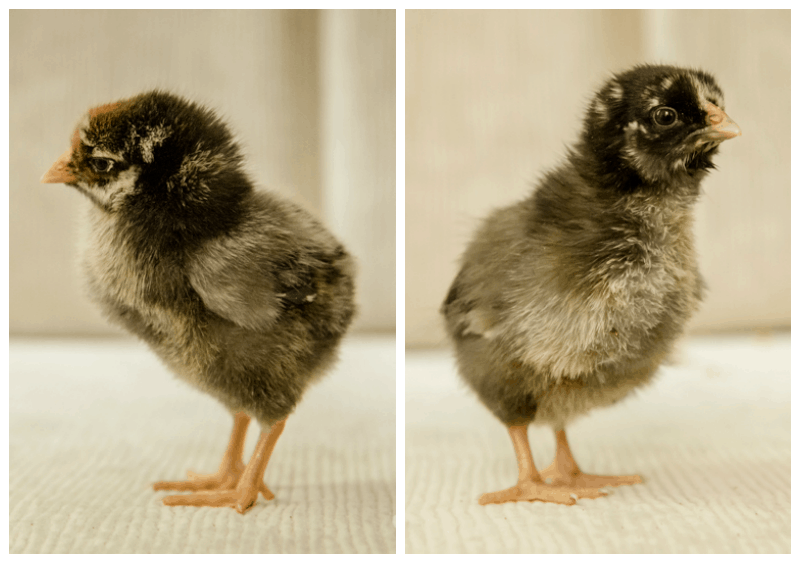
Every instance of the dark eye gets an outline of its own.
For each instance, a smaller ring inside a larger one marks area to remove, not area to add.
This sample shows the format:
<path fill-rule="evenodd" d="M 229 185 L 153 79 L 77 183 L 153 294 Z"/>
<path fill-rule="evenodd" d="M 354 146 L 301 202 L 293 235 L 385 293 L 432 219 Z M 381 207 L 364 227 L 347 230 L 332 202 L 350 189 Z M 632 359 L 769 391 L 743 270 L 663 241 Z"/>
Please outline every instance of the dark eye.
<path fill-rule="evenodd" d="M 101 158 L 92 158 L 90 161 L 90 165 L 95 172 L 103 173 L 111 170 L 113 166 L 113 161 L 109 159 Z"/>
<path fill-rule="evenodd" d="M 677 119 L 677 112 L 671 108 L 662 106 L 654 110 L 652 114 L 653 119 L 657 125 L 664 127 L 668 127 L 674 124 Z"/>

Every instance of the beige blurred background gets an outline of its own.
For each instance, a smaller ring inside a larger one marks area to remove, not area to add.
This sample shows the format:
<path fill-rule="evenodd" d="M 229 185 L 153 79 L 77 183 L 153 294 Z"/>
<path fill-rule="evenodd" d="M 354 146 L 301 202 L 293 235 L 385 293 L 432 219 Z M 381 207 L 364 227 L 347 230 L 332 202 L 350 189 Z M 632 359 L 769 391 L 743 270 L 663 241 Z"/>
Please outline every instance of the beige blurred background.
<path fill-rule="evenodd" d="M 321 217 L 359 259 L 358 299 L 360 310 L 356 331 L 395 331 L 395 10 L 338 11 L 10 11 L 10 222 L 9 327 L 12 335 L 97 335 L 118 332 L 107 324 L 84 295 L 76 258 L 82 209 L 90 204 L 78 192 L 64 186 L 38 184 L 43 171 L 65 150 L 77 120 L 90 107 L 157 87 L 167 89 L 216 108 L 238 135 L 247 156 L 247 166 L 258 185 L 294 199 Z"/>
<path fill-rule="evenodd" d="M 410 347 L 443 345 L 445 339 L 437 311 L 457 270 L 457 259 L 478 223 L 490 210 L 524 198 L 543 171 L 557 164 L 580 130 L 584 109 L 593 93 L 611 73 L 644 61 L 701 67 L 715 74 L 725 93 L 728 112 L 743 130 L 743 136 L 723 145 L 716 169 L 703 184 L 704 194 L 696 210 L 696 235 L 701 268 L 710 290 L 690 328 L 694 331 L 789 328 L 790 322 L 790 11 L 406 11 L 406 344 Z"/>

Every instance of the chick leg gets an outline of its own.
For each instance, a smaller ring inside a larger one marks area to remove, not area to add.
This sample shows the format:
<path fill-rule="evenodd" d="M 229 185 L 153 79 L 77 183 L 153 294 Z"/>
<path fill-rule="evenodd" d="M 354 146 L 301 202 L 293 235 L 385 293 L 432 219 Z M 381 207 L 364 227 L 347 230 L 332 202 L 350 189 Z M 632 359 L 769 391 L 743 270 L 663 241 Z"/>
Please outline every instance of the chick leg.
<path fill-rule="evenodd" d="M 521 426 L 509 426 L 509 432 L 517 457 L 519 476 L 517 485 L 507 489 L 482 495 L 479 500 L 480 505 L 513 501 L 540 501 L 571 505 L 576 502 L 572 495 L 587 498 L 597 498 L 606 495 L 596 488 L 585 488 L 567 487 L 545 483 L 536 468 L 534 464 L 527 436 L 527 425 Z"/>
<path fill-rule="evenodd" d="M 595 488 L 637 484 L 642 482 L 642 478 L 637 475 L 609 476 L 584 474 L 579 468 L 573 457 L 568 444 L 565 432 L 563 429 L 556 431 L 557 450 L 555 459 L 548 467 L 541 472 L 541 477 L 552 484 L 579 488 L 584 487 Z"/>
<path fill-rule="evenodd" d="M 168 496 L 163 499 L 164 504 L 172 506 L 229 506 L 235 508 L 239 513 L 243 514 L 255 504 L 259 492 L 266 488 L 263 483 L 263 476 L 268 462 L 275 445 L 283 430 L 285 423 L 285 419 L 274 424 L 268 432 L 262 432 L 252 457 L 244 470 L 235 487 L 228 490 L 216 491 L 204 491 L 186 495 L 178 495 Z M 269 496 L 265 495 L 267 499 L 275 498 L 270 491 Z"/>
<path fill-rule="evenodd" d="M 153 484 L 155 490 L 197 491 L 206 490 L 227 490 L 235 488 L 245 467 L 242 459 L 244 442 L 250 418 L 247 414 L 240 412 L 234 415 L 234 425 L 228 445 L 219 468 L 214 474 L 199 474 L 188 471 L 189 481 L 160 481 Z M 275 497 L 262 482 L 262 492 L 267 500 Z"/>

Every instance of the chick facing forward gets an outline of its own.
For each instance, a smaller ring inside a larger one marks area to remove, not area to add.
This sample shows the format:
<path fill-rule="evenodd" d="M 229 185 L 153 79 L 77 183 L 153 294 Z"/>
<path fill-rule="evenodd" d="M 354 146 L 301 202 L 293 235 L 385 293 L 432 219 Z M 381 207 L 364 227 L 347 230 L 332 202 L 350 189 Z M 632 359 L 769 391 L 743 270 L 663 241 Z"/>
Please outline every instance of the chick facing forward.
<path fill-rule="evenodd" d="M 547 174 L 527 199 L 489 215 L 462 256 L 461 267 L 442 306 L 448 333 L 454 343 L 459 373 L 484 404 L 508 427 L 518 462 L 518 485 L 480 497 L 480 504 L 525 500 L 575 504 L 574 497 L 595 498 L 604 495 L 603 487 L 641 483 L 640 476 L 601 476 L 582 473 L 571 454 L 564 429 L 571 420 L 595 407 L 611 405 L 651 380 L 700 302 L 704 287 L 698 270 L 692 232 L 692 209 L 721 142 L 741 134 L 739 128 L 724 112 L 723 94 L 714 79 L 705 72 L 668 66 L 639 66 L 611 78 L 594 97 L 586 115 L 582 134 L 562 165 Z M 547 424 L 555 430 L 557 450 L 554 462 L 540 473 L 534 465 L 526 433 L 529 423 Z"/>
<path fill-rule="evenodd" d="M 194 492 L 163 498 L 166 505 L 231 506 L 242 513 L 255 504 L 259 491 L 269 500 L 274 496 L 262 481 L 268 460 L 287 419 L 308 385 L 331 367 L 340 341 L 354 315 L 354 262 L 340 243 L 305 211 L 266 192 L 257 191 L 242 169 L 242 156 L 226 125 L 209 110 L 168 93 L 155 91 L 91 109 L 82 119 L 72 137 L 70 147 L 43 176 L 42 183 L 63 183 L 78 189 L 94 203 L 90 211 L 90 241 L 84 259 L 90 294 L 109 318 L 143 340 L 178 377 L 219 400 L 234 416 L 233 432 L 217 473 L 206 475 L 189 474 L 190 480 L 156 482 L 154 489 Z M 245 467 L 242 459 L 245 433 L 252 416 L 263 428 L 253 456 Z"/>

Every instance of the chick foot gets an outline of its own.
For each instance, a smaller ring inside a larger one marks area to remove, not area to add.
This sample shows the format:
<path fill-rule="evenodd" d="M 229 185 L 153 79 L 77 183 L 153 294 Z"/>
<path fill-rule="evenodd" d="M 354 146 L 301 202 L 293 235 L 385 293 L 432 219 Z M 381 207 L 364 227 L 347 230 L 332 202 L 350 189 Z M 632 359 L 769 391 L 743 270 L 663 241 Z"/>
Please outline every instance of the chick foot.
<path fill-rule="evenodd" d="M 565 472 L 560 470 L 555 462 L 540 472 L 541 477 L 548 483 L 557 486 L 561 486 L 579 488 L 599 488 L 638 484 L 643 482 L 642 478 L 638 475 L 627 475 L 613 476 L 586 474 L 579 470 L 576 472 Z"/>
<path fill-rule="evenodd" d="M 160 481 L 153 484 L 154 490 L 186 491 L 230 491 L 236 489 L 245 466 L 240 460 L 232 467 L 220 468 L 217 472 L 210 474 L 200 474 L 188 471 L 189 481 Z M 257 488 L 267 500 L 271 500 L 275 496 L 262 481 Z"/>
<path fill-rule="evenodd" d="M 251 459 L 239 476 L 235 487 L 223 490 L 209 491 L 202 491 L 186 495 L 174 495 L 163 498 L 163 504 L 170 506 L 205 506 L 214 507 L 229 506 L 234 508 L 242 515 L 256 503 L 260 491 L 268 501 L 274 498 L 274 494 L 269 490 L 263 482 L 263 476 L 270 457 L 276 443 L 285 425 L 285 419 L 274 424 L 269 431 L 262 432 Z M 230 467 L 238 469 L 239 465 L 230 463 Z M 218 473 L 222 473 L 225 466 L 223 466 Z M 203 475 L 198 480 L 203 481 Z M 208 481 L 213 481 L 214 475 Z"/>
<path fill-rule="evenodd" d="M 597 488 L 583 487 L 565 487 L 546 483 L 542 481 L 522 480 L 517 485 L 501 491 L 483 494 L 479 500 L 479 504 L 483 505 L 497 503 L 524 501 L 538 501 L 549 502 L 573 506 L 576 502 L 575 497 L 582 498 L 598 498 L 607 495 Z"/>
<path fill-rule="evenodd" d="M 595 475 L 583 473 L 578 466 L 573 457 L 567 441 L 564 429 L 556 431 L 557 450 L 554 461 L 546 468 L 540 472 L 540 476 L 548 483 L 557 486 L 570 487 L 578 489 L 583 488 L 599 488 L 638 484 L 644 482 L 639 475 L 625 475 L 617 476 Z"/>
<path fill-rule="evenodd" d="M 189 481 L 159 481 L 153 484 L 153 488 L 157 491 L 222 491 L 231 492 L 235 490 L 245 470 L 245 466 L 242 460 L 242 450 L 244 446 L 244 439 L 247 433 L 247 426 L 250 422 L 250 417 L 241 411 L 233 416 L 233 430 L 231 434 L 231 438 L 218 470 L 214 473 L 205 474 L 189 471 Z M 256 493 L 261 492 L 265 499 L 270 500 L 276 498 L 263 482 L 258 481 Z M 176 499 L 185 499 L 190 497 L 169 496 L 164 499 L 165 505 L 188 504 L 181 502 L 177 502 Z"/>
<path fill-rule="evenodd" d="M 262 492 L 267 500 L 274 498 L 274 494 L 262 483 L 255 484 L 242 482 L 234 489 L 215 491 L 204 491 L 186 495 L 174 495 L 163 498 L 163 503 L 168 506 L 198 506 L 221 507 L 226 506 L 235 508 L 241 515 L 255 505 L 259 492 Z"/>

